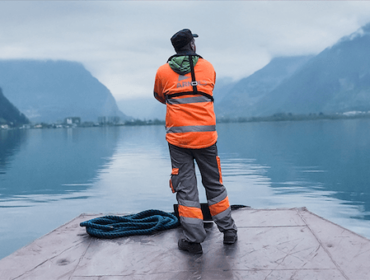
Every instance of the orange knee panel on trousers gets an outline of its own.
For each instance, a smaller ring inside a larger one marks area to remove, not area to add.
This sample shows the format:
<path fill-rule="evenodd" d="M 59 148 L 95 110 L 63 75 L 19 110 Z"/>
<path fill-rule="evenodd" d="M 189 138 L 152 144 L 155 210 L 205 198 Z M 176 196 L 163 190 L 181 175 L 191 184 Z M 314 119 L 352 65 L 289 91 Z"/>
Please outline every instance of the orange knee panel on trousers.
<path fill-rule="evenodd" d="M 219 202 L 209 206 L 210 212 L 212 216 L 215 216 L 220 213 L 228 209 L 230 206 L 228 197 L 226 197 L 226 198 Z"/>
<path fill-rule="evenodd" d="M 200 208 L 184 206 L 183 205 L 179 205 L 178 209 L 179 213 L 179 216 L 190 218 L 195 218 L 202 219 L 203 221 L 203 216 L 202 212 Z"/>

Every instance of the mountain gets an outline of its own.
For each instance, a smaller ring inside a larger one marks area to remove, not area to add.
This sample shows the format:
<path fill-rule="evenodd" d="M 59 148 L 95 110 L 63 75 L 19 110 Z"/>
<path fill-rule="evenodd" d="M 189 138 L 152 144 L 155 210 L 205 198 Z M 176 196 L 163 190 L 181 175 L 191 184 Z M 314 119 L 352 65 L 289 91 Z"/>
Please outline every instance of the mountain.
<path fill-rule="evenodd" d="M 339 113 L 349 111 L 370 111 L 370 24 L 367 24 L 354 33 L 341 39 L 334 45 L 326 49 L 311 59 L 301 68 L 268 94 L 263 97 L 255 106 L 257 111 L 257 115 L 263 116 L 277 113 L 288 112 L 296 114 L 322 113 Z"/>
<path fill-rule="evenodd" d="M 64 61 L 56 61 L 48 60 L 44 61 L 34 60 L 0 60 L 0 84 L 10 101 L 18 108 L 33 122 L 51 122 L 62 121 L 67 117 L 81 117 L 81 121 L 97 121 L 99 117 L 119 117 L 124 120 L 129 118 L 119 110 L 114 98 L 109 90 L 86 70 L 82 64 L 76 62 Z"/>
<path fill-rule="evenodd" d="M 253 105 L 274 89 L 285 79 L 290 76 L 298 69 L 308 61 L 313 56 L 299 56 L 295 57 L 283 57 L 275 58 L 266 66 L 250 76 L 235 82 L 230 78 L 219 78 L 217 79 L 213 93 L 215 100 L 215 110 L 218 118 L 227 117 L 249 116 L 253 115 L 254 110 Z M 166 106 L 160 103 L 152 96 L 145 98 L 125 99 L 117 102 L 119 108 L 134 118 L 145 119 L 156 119 L 165 120 Z"/>
<path fill-rule="evenodd" d="M 216 78 L 216 81 L 213 92 L 213 95 L 215 99 L 215 104 L 222 103 L 223 98 L 228 94 L 228 91 L 238 82 L 233 81 L 232 78 L 228 77 L 222 77 L 220 78 Z"/>
<path fill-rule="evenodd" d="M 219 89 L 215 88 L 214 94 L 215 98 L 215 109 L 218 117 L 247 117 L 256 115 L 258 112 L 255 107 L 255 105 L 285 80 L 291 76 L 307 62 L 313 56 L 297 56 L 295 57 L 280 57 L 272 59 L 271 62 L 264 67 L 253 74 L 234 83 L 223 83 Z"/>
<path fill-rule="evenodd" d="M 11 103 L 9 101 L 3 94 L 1 87 L 0 90 L 0 124 L 7 124 L 12 126 L 16 126 L 29 123 L 28 119 Z"/>
<path fill-rule="evenodd" d="M 166 105 L 158 102 L 151 93 L 149 97 L 145 97 L 129 99 L 125 99 L 117 101 L 117 104 L 120 109 L 125 112 L 130 116 L 134 118 L 144 120 L 144 119 L 149 120 L 149 119 L 154 120 L 154 119 L 163 120 L 165 119 L 166 111 Z"/>

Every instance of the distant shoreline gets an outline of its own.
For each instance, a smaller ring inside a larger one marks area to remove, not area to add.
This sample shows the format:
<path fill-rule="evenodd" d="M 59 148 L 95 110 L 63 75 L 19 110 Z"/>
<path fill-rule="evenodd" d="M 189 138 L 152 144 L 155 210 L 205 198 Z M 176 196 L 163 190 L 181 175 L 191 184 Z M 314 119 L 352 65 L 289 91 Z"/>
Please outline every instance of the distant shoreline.
<path fill-rule="evenodd" d="M 298 115 L 288 114 L 283 113 L 279 114 L 276 114 L 272 116 L 264 117 L 250 117 L 226 118 L 224 117 L 218 118 L 217 123 L 234 123 L 257 122 L 270 122 L 291 121 L 295 121 L 318 120 L 331 120 L 354 119 L 370 119 L 370 113 L 348 114 L 333 114 L 327 115 L 320 113 L 321 114 Z"/>
<path fill-rule="evenodd" d="M 370 119 L 370 113 L 346 114 L 333 114 L 329 115 L 321 114 L 297 115 L 281 113 L 266 117 L 248 117 L 229 118 L 221 117 L 217 118 L 217 124 L 232 123 L 239 123 L 262 122 L 272 122 L 295 121 L 304 121 L 327 120 L 336 120 L 359 119 Z M 49 129 L 72 128 L 101 127 L 131 126 L 144 126 L 161 125 L 165 125 L 165 121 L 156 119 L 154 120 L 146 120 L 134 119 L 136 120 L 127 121 L 123 123 L 103 123 L 103 124 L 88 122 L 77 125 L 62 124 L 58 123 L 59 124 L 40 123 L 25 125 L 17 127 L 13 127 L 1 125 L 0 127 L 0 131 L 6 130 L 23 129 Z"/>

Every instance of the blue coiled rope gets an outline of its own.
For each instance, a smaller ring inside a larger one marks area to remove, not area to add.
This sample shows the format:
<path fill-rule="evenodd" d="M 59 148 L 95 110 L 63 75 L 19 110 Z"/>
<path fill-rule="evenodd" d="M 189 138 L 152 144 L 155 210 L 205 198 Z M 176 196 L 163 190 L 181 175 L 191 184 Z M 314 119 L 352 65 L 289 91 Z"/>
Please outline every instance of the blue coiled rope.
<path fill-rule="evenodd" d="M 96 218 L 80 223 L 80 227 L 86 227 L 86 232 L 90 235 L 99 238 L 105 238 L 109 239 L 134 235 L 146 235 L 151 234 L 157 231 L 165 230 L 175 228 L 179 226 L 178 218 L 173 214 L 157 210 L 147 210 L 139 213 L 123 216 L 116 216 L 110 215 Z"/>

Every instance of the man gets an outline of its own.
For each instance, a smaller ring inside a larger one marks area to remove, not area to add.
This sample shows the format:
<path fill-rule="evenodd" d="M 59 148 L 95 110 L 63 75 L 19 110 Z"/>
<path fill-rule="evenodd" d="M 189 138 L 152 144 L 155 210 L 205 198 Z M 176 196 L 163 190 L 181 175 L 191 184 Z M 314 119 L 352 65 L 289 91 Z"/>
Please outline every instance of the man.
<path fill-rule="evenodd" d="M 196 254 L 202 254 L 202 248 L 200 243 L 204 241 L 206 234 L 203 224 L 203 216 L 200 206 L 195 172 L 194 159 L 197 163 L 202 177 L 202 183 L 205 188 L 207 200 L 211 215 L 219 230 L 224 233 L 224 244 L 233 244 L 237 239 L 237 228 L 231 216 L 231 211 L 226 190 L 222 182 L 221 168 L 216 145 L 217 140 L 216 123 L 213 102 L 213 89 L 215 84 L 216 76 L 213 66 L 207 61 L 197 54 L 194 37 L 199 37 L 188 29 L 183 29 L 172 36 L 171 41 L 176 53 L 168 59 L 167 63 L 161 66 L 156 73 L 154 95 L 157 100 L 167 105 L 166 122 L 166 140 L 168 141 L 172 167 L 170 186 L 176 197 L 179 205 L 178 209 L 184 237 L 179 240 L 178 245 L 179 249 Z"/>

